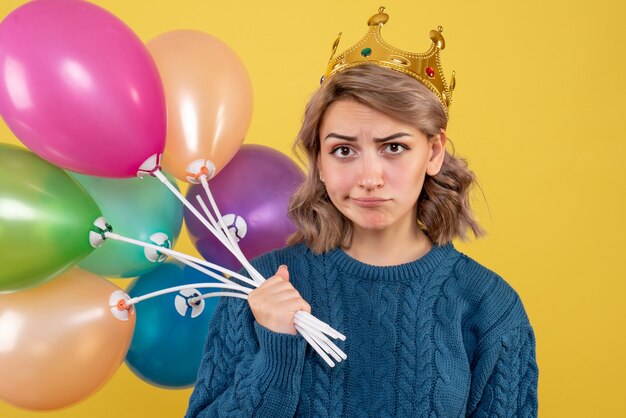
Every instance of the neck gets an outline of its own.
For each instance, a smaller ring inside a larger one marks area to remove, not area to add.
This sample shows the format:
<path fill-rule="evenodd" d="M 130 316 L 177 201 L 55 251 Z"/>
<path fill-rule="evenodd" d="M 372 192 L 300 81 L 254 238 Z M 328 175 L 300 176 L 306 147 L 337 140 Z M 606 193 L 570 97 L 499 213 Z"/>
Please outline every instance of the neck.
<path fill-rule="evenodd" d="M 344 248 L 344 251 L 353 258 L 367 264 L 378 266 L 389 266 L 403 264 L 417 260 L 430 251 L 432 244 L 429 238 L 421 231 L 415 222 L 414 226 L 398 228 L 388 228 L 381 230 L 370 230 L 362 229 L 355 225 L 353 227 L 352 245 L 348 248 Z"/>

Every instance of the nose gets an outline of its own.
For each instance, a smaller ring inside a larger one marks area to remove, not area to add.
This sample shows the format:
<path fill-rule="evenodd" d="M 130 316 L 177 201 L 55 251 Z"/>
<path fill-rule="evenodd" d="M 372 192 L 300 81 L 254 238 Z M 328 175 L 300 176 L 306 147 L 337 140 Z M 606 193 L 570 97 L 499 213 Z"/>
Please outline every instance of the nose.
<path fill-rule="evenodd" d="M 384 171 L 382 162 L 378 160 L 377 156 L 371 155 L 362 157 L 362 164 L 360 170 L 358 182 L 359 187 L 368 190 L 373 190 L 381 187 L 384 185 L 383 174 Z"/>

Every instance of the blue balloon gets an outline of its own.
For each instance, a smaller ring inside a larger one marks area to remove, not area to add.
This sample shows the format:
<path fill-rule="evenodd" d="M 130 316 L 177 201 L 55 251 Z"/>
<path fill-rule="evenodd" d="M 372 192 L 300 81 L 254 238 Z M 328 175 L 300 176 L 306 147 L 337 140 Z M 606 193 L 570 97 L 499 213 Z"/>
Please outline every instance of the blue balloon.
<path fill-rule="evenodd" d="M 153 385 L 169 389 L 190 387 L 195 383 L 207 334 L 207 329 L 218 301 L 220 297 L 204 298 L 204 304 L 194 305 L 187 301 L 195 295 L 218 291 L 222 289 L 190 289 L 159 296 L 136 303 L 136 323 L 134 335 L 125 361 L 128 366 L 139 378 Z M 167 261 L 152 271 L 135 279 L 126 292 L 132 297 L 141 296 L 162 289 L 191 283 L 218 283 L 215 279 L 177 262 Z"/>

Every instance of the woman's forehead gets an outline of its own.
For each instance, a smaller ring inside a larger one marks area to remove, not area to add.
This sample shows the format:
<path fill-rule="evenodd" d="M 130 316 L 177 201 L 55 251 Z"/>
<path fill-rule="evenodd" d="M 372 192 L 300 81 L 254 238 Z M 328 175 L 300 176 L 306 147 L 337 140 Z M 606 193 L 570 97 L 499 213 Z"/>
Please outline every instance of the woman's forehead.
<path fill-rule="evenodd" d="M 353 100 L 339 100 L 331 104 L 323 116 L 320 127 L 320 139 L 324 140 L 328 134 L 335 133 L 350 136 L 359 136 L 365 134 L 378 137 L 382 137 L 390 135 L 399 131 L 415 131 L 414 127 L 400 120 L 390 116 L 373 108 Z"/>

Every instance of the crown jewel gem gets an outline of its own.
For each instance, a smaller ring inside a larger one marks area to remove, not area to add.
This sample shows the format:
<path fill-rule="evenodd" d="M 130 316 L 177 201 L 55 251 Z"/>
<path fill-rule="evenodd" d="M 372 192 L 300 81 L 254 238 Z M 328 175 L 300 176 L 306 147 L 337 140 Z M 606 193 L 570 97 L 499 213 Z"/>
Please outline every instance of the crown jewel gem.
<path fill-rule="evenodd" d="M 445 47 L 445 40 L 442 34 L 443 28 L 438 25 L 436 30 L 431 30 L 429 34 L 431 44 L 428 50 L 422 53 L 409 52 L 397 48 L 384 41 L 381 35 L 381 29 L 389 21 L 389 15 L 384 13 L 385 7 L 380 7 L 377 14 L 373 15 L 368 21 L 369 29 L 363 38 L 354 45 L 339 55 L 335 55 L 340 37 L 337 38 L 332 48 L 332 54 L 327 67 L 323 82 L 329 80 L 333 75 L 346 69 L 365 64 L 374 64 L 401 72 L 414 78 L 420 82 L 436 95 L 447 114 L 451 102 L 452 94 L 456 83 L 454 71 L 449 85 L 443 74 L 439 54 Z"/>

